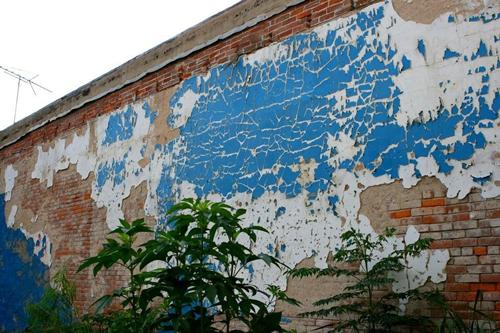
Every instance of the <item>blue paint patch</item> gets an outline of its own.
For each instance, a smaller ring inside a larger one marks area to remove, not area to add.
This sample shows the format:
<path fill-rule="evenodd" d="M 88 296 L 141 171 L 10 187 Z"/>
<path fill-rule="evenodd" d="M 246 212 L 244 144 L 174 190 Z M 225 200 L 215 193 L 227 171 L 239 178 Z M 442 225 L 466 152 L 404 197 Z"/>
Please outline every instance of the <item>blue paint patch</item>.
<path fill-rule="evenodd" d="M 402 64 L 401 71 L 403 71 L 407 70 L 411 68 L 411 60 L 409 59 L 405 56 L 403 56 L 402 60 Z"/>
<path fill-rule="evenodd" d="M 443 60 L 446 60 L 452 58 L 456 58 L 460 57 L 461 54 L 458 52 L 451 50 L 448 48 L 446 48 L 446 49 L 443 56 Z"/>
<path fill-rule="evenodd" d="M 275 218 L 277 218 L 281 216 L 286 212 L 286 208 L 281 206 L 281 207 L 278 208 L 275 215 Z"/>
<path fill-rule="evenodd" d="M 491 181 L 491 175 L 487 175 L 489 176 L 481 177 L 473 177 L 474 182 L 475 182 L 482 185 L 490 181 Z"/>
<path fill-rule="evenodd" d="M 484 43 L 481 39 L 480 44 L 476 52 L 472 55 L 471 60 L 474 60 L 480 57 L 484 57 L 488 56 L 488 51 L 485 43 Z"/>
<path fill-rule="evenodd" d="M 26 303 L 39 301 L 43 295 L 44 289 L 48 284 L 48 267 L 43 264 L 38 256 L 33 254 L 35 244 L 33 240 L 27 240 L 21 231 L 8 228 L 6 223 L 4 194 L 0 194 L 0 331 L 12 332 L 16 331 L 20 331 L 26 328 L 26 315 L 24 309 Z"/>
<path fill-rule="evenodd" d="M 419 39 L 418 42 L 417 49 L 422 56 L 426 59 L 426 49 L 425 42 L 421 39 Z"/>
<path fill-rule="evenodd" d="M 97 169 L 96 184 L 97 189 L 100 191 L 105 184 L 110 178 L 112 180 L 113 188 L 121 184 L 125 181 L 127 155 L 123 156 L 123 160 L 107 162 L 99 165 Z M 138 170 L 135 171 L 138 172 Z"/>
<path fill-rule="evenodd" d="M 158 114 L 158 112 L 157 111 L 153 111 L 150 106 L 149 103 L 145 102 L 142 106 L 142 110 L 143 109 L 145 113 L 145 117 L 149 119 L 151 124 L 154 122 Z"/>
<path fill-rule="evenodd" d="M 133 131 L 137 121 L 137 113 L 133 110 L 132 106 L 128 106 L 125 111 L 114 113 L 109 117 L 108 124 L 102 144 L 105 145 L 109 145 L 118 141 L 123 141 L 131 138 L 133 134 Z"/>

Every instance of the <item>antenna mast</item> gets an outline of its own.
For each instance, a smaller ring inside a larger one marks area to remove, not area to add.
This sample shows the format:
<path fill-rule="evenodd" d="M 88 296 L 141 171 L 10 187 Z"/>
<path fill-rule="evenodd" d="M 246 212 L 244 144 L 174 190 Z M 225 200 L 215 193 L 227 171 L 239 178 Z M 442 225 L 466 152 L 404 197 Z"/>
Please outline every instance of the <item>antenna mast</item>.
<path fill-rule="evenodd" d="M 0 65 L 0 69 L 4 71 L 7 75 L 11 76 L 17 79 L 17 86 L 16 99 L 14 113 L 14 122 L 15 124 L 16 119 L 18 104 L 19 95 L 20 87 L 21 82 L 29 84 L 35 96 L 36 96 L 36 93 L 34 87 L 35 86 L 44 90 L 50 93 L 52 93 L 52 91 L 45 87 L 41 85 L 34 82 L 32 81 L 39 75 L 36 75 L 31 78 L 27 78 L 19 74 Z"/>

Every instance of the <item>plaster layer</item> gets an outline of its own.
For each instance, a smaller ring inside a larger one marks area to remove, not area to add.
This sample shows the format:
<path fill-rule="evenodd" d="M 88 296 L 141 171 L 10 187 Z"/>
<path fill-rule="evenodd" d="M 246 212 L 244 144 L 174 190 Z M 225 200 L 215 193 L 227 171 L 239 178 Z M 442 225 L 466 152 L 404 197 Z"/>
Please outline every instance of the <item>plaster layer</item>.
<path fill-rule="evenodd" d="M 498 89 L 499 43 L 498 4 L 485 5 L 476 15 L 466 17 L 446 12 L 427 25 L 403 20 L 390 2 L 370 6 L 353 15 L 334 21 L 259 50 L 232 63 L 214 67 L 205 75 L 193 76 L 184 81 L 161 102 L 150 99 L 135 102 L 89 124 L 84 134 L 73 134 L 71 144 L 63 139 L 54 142 L 50 148 L 37 147 L 38 157 L 31 176 L 51 187 L 55 174 L 73 164 L 83 180 L 93 173 L 91 197 L 99 207 L 106 208 L 108 228 L 113 229 L 124 215 L 123 202 L 135 188 L 146 187 L 145 214 L 155 218 L 159 229 L 166 219 L 165 212 L 172 203 L 183 197 L 204 197 L 221 201 L 249 210 L 245 223 L 262 225 L 270 231 L 258 244 L 249 244 L 258 252 L 271 253 L 292 267 L 312 256 L 315 266 L 326 267 L 328 254 L 338 248 L 340 234 L 351 226 L 375 237 L 377 232 L 368 217 L 360 213 L 362 192 L 370 188 L 399 181 L 406 188 L 413 188 L 424 176 L 440 179 L 449 198 L 463 198 L 474 188 L 479 188 L 483 197 L 490 198 L 500 195 L 499 120 L 500 94 Z M 411 260 L 412 268 L 392 287 L 396 290 L 413 289 L 430 280 L 438 283 L 447 279 L 444 270 L 450 254 L 446 251 L 433 250 Z M 242 273 L 260 286 L 276 284 L 285 289 L 286 281 L 278 272 L 256 264 Z M 404 238 L 392 238 L 374 261 L 387 254 L 388 249 L 416 241 L 420 236 L 415 228 L 408 228 Z M 157 129 L 169 126 L 166 137 L 159 137 Z"/>

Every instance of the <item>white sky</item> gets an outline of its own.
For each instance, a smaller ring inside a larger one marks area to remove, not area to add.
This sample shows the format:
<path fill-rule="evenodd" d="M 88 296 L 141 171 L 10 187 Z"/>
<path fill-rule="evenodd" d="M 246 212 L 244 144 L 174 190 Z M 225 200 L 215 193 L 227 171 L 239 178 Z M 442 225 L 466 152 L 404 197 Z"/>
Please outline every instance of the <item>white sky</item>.
<path fill-rule="evenodd" d="M 28 85 L 21 83 L 16 120 L 21 119 L 86 83 L 220 11 L 238 2 L 238 0 L 94 0 L 81 1 L 60 0 L 0 0 L 0 66 L 6 67 L 30 78 L 36 74 L 40 75 L 34 81 L 50 89 L 54 93 L 48 93 L 35 87 L 36 97 Z M 17 80 L 0 70 L 0 130 L 13 124 L 17 84 Z"/>

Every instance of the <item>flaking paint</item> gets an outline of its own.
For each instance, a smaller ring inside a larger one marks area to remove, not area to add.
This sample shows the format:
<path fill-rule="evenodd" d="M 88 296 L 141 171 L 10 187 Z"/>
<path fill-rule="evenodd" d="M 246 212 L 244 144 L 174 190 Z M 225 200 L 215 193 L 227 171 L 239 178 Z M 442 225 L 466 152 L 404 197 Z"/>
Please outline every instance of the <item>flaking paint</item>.
<path fill-rule="evenodd" d="M 337 249 L 341 232 L 351 226 L 376 236 L 368 218 L 359 214 L 361 192 L 368 188 L 401 180 L 405 188 L 415 187 L 423 176 L 436 177 L 447 187 L 447 197 L 463 198 L 476 186 L 486 198 L 499 196 L 498 113 L 500 103 L 498 76 L 498 5 L 487 6 L 475 17 L 453 17 L 445 13 L 428 25 L 402 20 L 389 1 L 371 6 L 351 16 L 339 19 L 244 56 L 233 63 L 214 67 L 205 75 L 194 76 L 181 83 L 163 108 L 173 110 L 167 119 L 155 115 L 166 110 L 151 109 L 151 100 L 138 101 L 89 123 L 84 135 L 73 134 L 71 144 L 60 138 L 47 150 L 37 146 L 38 157 L 31 177 L 51 186 L 56 173 L 74 163 L 83 180 L 93 171 L 92 199 L 107 210 L 107 224 L 112 229 L 123 215 L 123 202 L 133 188 L 145 182 L 147 186 L 146 214 L 155 217 L 160 228 L 165 219 L 164 212 L 174 201 L 187 196 L 205 197 L 243 207 L 249 211 L 245 223 L 262 225 L 271 231 L 258 244 L 251 244 L 257 251 L 273 253 L 292 267 L 311 256 L 319 267 L 326 267 L 328 253 Z M 446 279 L 444 269 L 449 258 L 447 250 L 432 250 L 412 260 L 413 269 L 392 286 L 396 291 L 418 287 L 427 281 L 440 282 Z M 244 273 L 261 287 L 272 282 L 285 289 L 286 281 L 278 272 L 256 264 Z M 179 133 L 173 140 L 154 144 L 153 129 L 160 118 Z M 385 249 L 418 239 L 418 232 L 410 227 L 404 239 L 392 238 Z"/>

